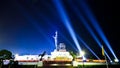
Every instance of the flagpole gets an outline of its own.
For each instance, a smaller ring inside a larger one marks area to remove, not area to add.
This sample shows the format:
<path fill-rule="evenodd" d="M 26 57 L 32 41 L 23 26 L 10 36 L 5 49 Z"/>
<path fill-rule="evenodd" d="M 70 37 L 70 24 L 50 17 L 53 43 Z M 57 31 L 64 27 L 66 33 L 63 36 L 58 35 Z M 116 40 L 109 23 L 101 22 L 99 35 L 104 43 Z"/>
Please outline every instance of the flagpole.
<path fill-rule="evenodd" d="M 107 60 L 106 55 L 104 55 L 106 62 L 106 67 L 108 68 L 108 64 Z"/>
<path fill-rule="evenodd" d="M 106 64 L 106 67 L 108 68 L 108 64 L 106 55 L 105 54 L 104 47 L 102 45 L 102 55 L 104 56 Z"/>

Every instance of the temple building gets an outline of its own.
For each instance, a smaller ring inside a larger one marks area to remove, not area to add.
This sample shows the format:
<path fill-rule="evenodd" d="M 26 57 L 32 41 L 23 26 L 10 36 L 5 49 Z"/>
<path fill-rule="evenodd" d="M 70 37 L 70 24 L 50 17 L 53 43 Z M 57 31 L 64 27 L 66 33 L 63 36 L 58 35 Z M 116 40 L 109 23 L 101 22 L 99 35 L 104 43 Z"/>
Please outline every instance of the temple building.
<path fill-rule="evenodd" d="M 55 43 L 56 48 L 55 48 L 53 52 L 51 52 L 51 55 L 44 55 L 42 58 L 43 61 L 50 61 L 48 60 L 53 61 L 72 61 L 73 58 L 70 54 L 66 49 L 66 47 L 64 43 L 60 43 L 59 46 L 57 43 L 58 39 L 57 41 L 58 35 L 56 34 L 58 34 L 56 30 L 55 35 L 56 36 L 53 36 Z M 36 55 L 23 55 L 21 56 L 17 54 L 16 56 L 15 54 L 15 59 L 13 60 L 18 61 L 39 61 L 41 57 L 42 56 Z"/>
<path fill-rule="evenodd" d="M 58 47 L 58 50 L 53 50 L 55 51 L 51 52 L 51 59 L 58 61 L 72 61 L 73 58 L 67 50 L 66 52 L 65 45 L 64 43 L 60 43 Z"/>

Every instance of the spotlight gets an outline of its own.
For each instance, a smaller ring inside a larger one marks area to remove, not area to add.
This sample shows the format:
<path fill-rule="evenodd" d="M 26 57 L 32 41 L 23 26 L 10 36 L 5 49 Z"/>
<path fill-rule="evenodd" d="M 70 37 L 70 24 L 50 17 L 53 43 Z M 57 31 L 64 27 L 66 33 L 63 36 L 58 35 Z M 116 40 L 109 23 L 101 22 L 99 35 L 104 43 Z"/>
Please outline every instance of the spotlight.
<path fill-rule="evenodd" d="M 112 63 L 114 61 L 111 60 L 110 62 Z"/>
<path fill-rule="evenodd" d="M 114 59 L 114 62 L 119 62 L 119 60 L 118 59 Z"/>
<path fill-rule="evenodd" d="M 85 54 L 84 50 L 83 52 L 82 50 L 80 53 L 81 56 L 84 56 Z"/>
<path fill-rule="evenodd" d="M 83 61 L 86 61 L 86 57 L 83 57 Z"/>

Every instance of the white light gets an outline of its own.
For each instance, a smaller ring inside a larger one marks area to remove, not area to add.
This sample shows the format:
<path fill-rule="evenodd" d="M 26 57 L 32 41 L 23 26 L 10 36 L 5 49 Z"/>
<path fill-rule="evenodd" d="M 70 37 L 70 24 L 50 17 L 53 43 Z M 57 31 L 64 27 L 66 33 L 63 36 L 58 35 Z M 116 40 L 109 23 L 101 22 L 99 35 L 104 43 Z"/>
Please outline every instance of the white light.
<path fill-rule="evenodd" d="M 15 54 L 15 57 L 19 56 L 19 54 Z"/>
<path fill-rule="evenodd" d="M 81 56 L 84 56 L 85 54 L 84 50 L 83 52 L 82 50 L 80 53 Z"/>
<path fill-rule="evenodd" d="M 83 60 L 86 60 L 85 56 L 84 58 L 83 56 Z"/>
<path fill-rule="evenodd" d="M 114 61 L 109 61 L 112 63 Z"/>
<path fill-rule="evenodd" d="M 114 59 L 115 62 L 119 62 L 119 60 L 118 59 Z"/>

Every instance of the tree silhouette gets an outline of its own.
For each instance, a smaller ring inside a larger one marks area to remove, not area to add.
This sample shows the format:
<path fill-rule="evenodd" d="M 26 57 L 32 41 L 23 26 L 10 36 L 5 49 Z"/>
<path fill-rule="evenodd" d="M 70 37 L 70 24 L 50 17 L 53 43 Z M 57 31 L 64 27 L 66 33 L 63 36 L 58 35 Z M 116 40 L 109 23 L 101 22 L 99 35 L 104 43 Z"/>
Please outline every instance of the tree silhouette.
<path fill-rule="evenodd" d="M 0 53 L 0 58 L 4 60 L 7 59 L 12 59 L 12 53 L 10 51 L 6 50 L 1 50 Z"/>
<path fill-rule="evenodd" d="M 72 55 L 73 59 L 73 62 L 75 60 L 76 56 L 75 52 L 74 54 L 73 51 L 68 52 Z"/>
<path fill-rule="evenodd" d="M 5 50 L 0 50 L 0 68 L 2 68 L 3 64 L 3 60 L 10 59 L 12 59 L 12 53 L 10 51 L 3 49 Z"/>
<path fill-rule="evenodd" d="M 46 53 L 46 51 L 45 51 L 41 54 L 38 55 L 41 56 L 40 61 L 41 61 L 43 57 Z"/>

